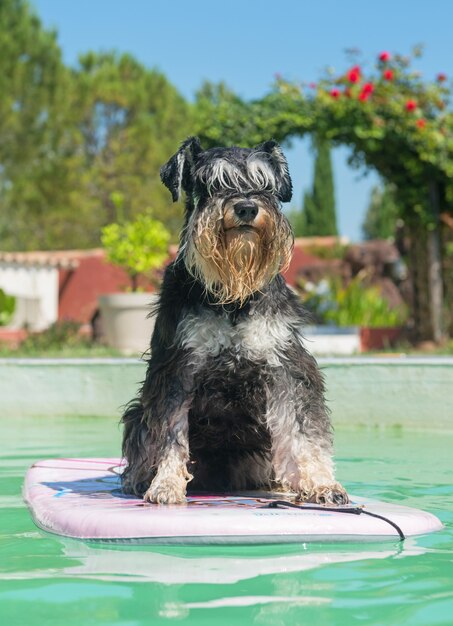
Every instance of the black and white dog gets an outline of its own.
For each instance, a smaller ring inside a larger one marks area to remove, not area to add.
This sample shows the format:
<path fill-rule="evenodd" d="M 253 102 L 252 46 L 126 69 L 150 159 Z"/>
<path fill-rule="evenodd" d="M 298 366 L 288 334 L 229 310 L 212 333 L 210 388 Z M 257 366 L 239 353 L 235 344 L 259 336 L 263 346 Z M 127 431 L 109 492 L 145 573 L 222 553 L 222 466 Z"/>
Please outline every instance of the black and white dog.
<path fill-rule="evenodd" d="M 349 502 L 344 488 L 335 480 L 332 457 L 332 430 L 324 398 L 324 380 L 313 357 L 305 349 L 301 332 L 305 311 L 278 272 L 289 263 L 293 245 L 292 231 L 279 206 L 292 198 L 292 186 L 285 157 L 276 141 L 268 141 L 253 149 L 217 148 L 203 151 L 197 138 L 188 138 L 160 172 L 162 180 L 177 201 L 183 189 L 186 195 L 185 223 L 176 260 L 167 268 L 161 291 L 146 378 L 138 398 L 129 404 L 123 416 L 124 430 L 123 453 L 128 462 L 123 475 L 124 490 L 155 503 L 184 503 L 188 482 L 193 490 L 223 491 L 275 488 L 295 492 L 302 501 L 339 504 Z"/>

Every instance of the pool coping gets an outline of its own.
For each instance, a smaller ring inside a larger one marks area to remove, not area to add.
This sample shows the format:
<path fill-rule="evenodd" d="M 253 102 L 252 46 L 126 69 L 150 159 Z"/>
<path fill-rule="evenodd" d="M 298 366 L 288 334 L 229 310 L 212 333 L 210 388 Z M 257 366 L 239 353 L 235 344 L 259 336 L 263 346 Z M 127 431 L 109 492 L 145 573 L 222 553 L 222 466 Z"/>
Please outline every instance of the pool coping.
<path fill-rule="evenodd" d="M 449 365 L 453 366 L 453 356 L 422 356 L 402 355 L 398 354 L 394 356 L 360 356 L 362 355 L 347 357 L 317 357 L 316 359 L 319 364 L 326 365 L 412 365 Z M 27 365 L 58 365 L 62 364 L 85 365 L 114 364 L 135 364 L 146 363 L 146 359 L 130 357 L 61 357 L 2 357 L 0 360 L 0 365 L 16 364 Z"/>
<path fill-rule="evenodd" d="M 334 427 L 392 427 L 416 429 L 453 431 L 453 356 L 389 356 L 379 357 L 363 356 L 317 358 L 326 380 L 327 397 Z M 112 417 L 119 419 L 124 405 L 135 396 L 145 376 L 146 362 L 138 358 L 4 358 L 0 359 L 0 409 L 3 416 L 13 420 L 24 416 L 41 417 Z"/>

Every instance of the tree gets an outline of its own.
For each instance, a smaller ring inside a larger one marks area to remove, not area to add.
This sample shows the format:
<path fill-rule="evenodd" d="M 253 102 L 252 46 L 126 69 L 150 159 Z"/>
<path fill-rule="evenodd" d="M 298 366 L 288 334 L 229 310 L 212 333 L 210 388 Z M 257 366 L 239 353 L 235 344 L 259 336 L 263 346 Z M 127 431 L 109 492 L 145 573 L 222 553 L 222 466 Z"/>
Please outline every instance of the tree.
<path fill-rule="evenodd" d="M 80 57 L 80 65 L 74 74 L 77 95 L 73 102 L 74 123 L 84 161 L 84 172 L 82 182 L 86 202 L 90 204 L 96 213 L 99 226 L 118 220 L 117 207 L 113 200 L 114 194 L 122 196 L 122 219 L 133 219 L 144 210 L 161 221 L 175 237 L 180 230 L 182 219 L 182 209 L 180 205 L 174 205 L 169 201 L 168 194 L 161 183 L 159 173 L 160 167 L 176 149 L 181 140 L 189 133 L 190 121 L 190 108 L 177 91 L 159 71 L 147 69 L 130 55 L 126 54 L 119 55 L 113 52 L 100 54 L 90 52 Z"/>
<path fill-rule="evenodd" d="M 295 237 L 300 237 L 309 236 L 307 232 L 307 225 L 305 219 L 308 212 L 309 214 L 312 208 L 308 206 L 313 204 L 311 194 L 306 190 L 303 195 L 302 210 L 294 209 L 288 212 L 287 216 L 291 224 L 293 231 Z"/>
<path fill-rule="evenodd" d="M 36 249 L 85 248 L 99 245 L 101 227 L 119 218 L 112 198 L 119 195 L 124 198 L 123 219 L 130 219 L 144 211 L 162 221 L 175 239 L 182 223 L 182 207 L 171 203 L 159 177 L 159 169 L 190 131 L 191 108 L 160 72 L 146 68 L 129 55 L 87 53 L 82 56 L 76 69 L 66 68 L 62 62 L 55 32 L 45 30 L 26 0 L 0 0 L 0 247 L 4 249 Z"/>
<path fill-rule="evenodd" d="M 0 244 L 3 248 L 25 247 L 25 241 L 32 242 L 37 234 L 45 230 L 42 218 L 47 210 L 46 184 L 49 178 L 54 178 L 54 186 L 58 193 L 59 165 L 56 156 L 59 135 L 60 95 L 67 76 L 61 58 L 55 32 L 43 29 L 36 15 L 24 0 L 1 0 L 0 5 Z"/>
<path fill-rule="evenodd" d="M 303 207 L 303 223 L 305 236 L 311 236 L 338 235 L 336 220 L 334 190 L 334 185 L 329 143 L 321 138 L 314 141 L 316 153 L 313 185 L 311 193 L 305 193 Z"/>
<path fill-rule="evenodd" d="M 395 188 L 390 184 L 385 182 L 380 186 L 375 186 L 371 191 L 370 200 L 364 222 L 362 228 L 365 239 L 388 239 L 395 236 L 397 221 L 400 214 L 400 209 L 395 199 Z"/>

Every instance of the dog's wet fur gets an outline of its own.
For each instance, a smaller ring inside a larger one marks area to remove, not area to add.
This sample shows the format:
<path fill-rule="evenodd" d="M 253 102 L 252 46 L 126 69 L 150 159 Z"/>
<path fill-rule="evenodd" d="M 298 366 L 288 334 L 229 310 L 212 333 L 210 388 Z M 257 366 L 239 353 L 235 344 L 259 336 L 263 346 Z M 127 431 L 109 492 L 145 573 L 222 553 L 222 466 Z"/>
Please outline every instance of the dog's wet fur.
<path fill-rule="evenodd" d="M 161 170 L 161 177 L 176 202 L 184 190 L 186 200 L 185 223 L 176 260 L 168 266 L 162 284 L 146 377 L 138 397 L 127 406 L 124 416 L 123 453 L 128 462 L 123 474 L 123 489 L 150 502 L 165 504 L 184 503 L 188 490 L 226 492 L 241 490 L 275 489 L 293 492 L 303 501 L 342 505 L 349 500 L 344 488 L 335 480 L 332 456 L 332 428 L 324 397 L 324 380 L 315 360 L 305 348 L 302 332 L 305 316 L 303 307 L 280 274 L 291 258 L 293 239 L 290 226 L 281 210 L 281 203 L 291 200 L 292 187 L 285 156 L 273 139 L 252 149 L 234 147 L 203 150 L 197 138 L 190 137 Z"/>

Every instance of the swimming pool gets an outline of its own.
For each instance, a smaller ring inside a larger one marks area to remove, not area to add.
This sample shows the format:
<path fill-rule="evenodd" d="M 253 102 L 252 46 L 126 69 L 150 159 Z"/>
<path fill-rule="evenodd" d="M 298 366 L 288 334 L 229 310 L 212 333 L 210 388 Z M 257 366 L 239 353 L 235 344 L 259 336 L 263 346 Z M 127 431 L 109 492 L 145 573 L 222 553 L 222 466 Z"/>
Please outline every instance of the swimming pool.
<path fill-rule="evenodd" d="M 143 625 L 148 624 L 241 625 L 364 624 L 426 626 L 453 624 L 453 502 L 452 467 L 453 433 L 410 432 L 400 428 L 339 430 L 336 434 L 338 476 L 352 493 L 392 501 L 431 511 L 445 523 L 446 530 L 399 543 L 369 544 L 333 544 L 231 547 L 131 547 L 84 543 L 43 533 L 34 526 L 21 498 L 22 479 L 28 466 L 37 459 L 65 456 L 117 456 L 120 443 L 120 430 L 115 419 L 82 417 L 72 418 L 17 418 L 9 420 L 3 415 L 0 457 L 0 622 L 17 626 Z"/>

